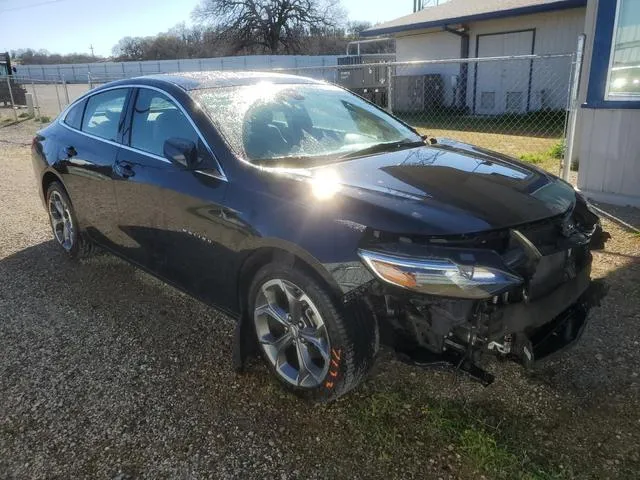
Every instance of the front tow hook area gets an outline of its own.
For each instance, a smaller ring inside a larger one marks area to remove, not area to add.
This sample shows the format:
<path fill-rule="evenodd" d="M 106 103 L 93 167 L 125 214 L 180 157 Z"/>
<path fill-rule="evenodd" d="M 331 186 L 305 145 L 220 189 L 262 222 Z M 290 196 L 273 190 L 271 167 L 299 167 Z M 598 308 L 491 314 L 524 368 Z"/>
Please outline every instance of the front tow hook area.
<path fill-rule="evenodd" d="M 528 336 L 522 333 L 513 335 L 509 354 L 498 356 L 504 359 L 509 358 L 528 368 L 532 367 L 535 362 L 560 352 L 572 346 L 578 341 L 585 329 L 588 314 L 591 308 L 600 305 L 602 298 L 608 293 L 608 287 L 603 279 L 590 282 L 588 287 L 576 302 L 548 323 L 530 332 Z M 463 373 L 485 386 L 491 385 L 495 376 L 485 370 L 472 360 L 473 353 L 453 350 L 449 350 L 437 354 L 423 348 L 416 348 L 409 350 L 396 351 L 399 359 L 406 363 L 423 368 L 439 368 L 450 369 Z"/>
<path fill-rule="evenodd" d="M 479 382 L 484 386 L 488 386 L 492 384 L 495 378 L 492 374 L 488 372 L 471 360 L 467 354 L 453 350 L 446 351 L 439 354 L 435 353 L 423 348 L 416 348 L 411 350 L 395 351 L 399 360 L 410 365 L 425 369 L 434 369 L 452 370 L 466 375 L 471 379 Z"/>
<path fill-rule="evenodd" d="M 581 337 L 586 326 L 587 317 L 591 308 L 600 306 L 602 300 L 606 295 L 609 288 L 602 279 L 592 281 L 587 289 L 580 297 L 577 302 L 564 311 L 550 322 L 538 328 L 529 334 L 527 341 L 519 343 L 514 353 L 525 367 L 531 367 L 534 362 L 565 350 L 574 345 Z M 531 354 L 527 352 L 528 348 Z"/>

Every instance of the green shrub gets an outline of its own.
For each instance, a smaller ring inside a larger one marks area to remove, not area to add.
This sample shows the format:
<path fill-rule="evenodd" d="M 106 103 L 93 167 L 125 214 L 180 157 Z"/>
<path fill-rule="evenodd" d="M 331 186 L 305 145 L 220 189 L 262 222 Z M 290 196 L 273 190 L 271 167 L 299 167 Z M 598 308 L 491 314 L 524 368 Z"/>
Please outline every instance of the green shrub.
<path fill-rule="evenodd" d="M 541 154 L 526 153 L 520 155 L 520 159 L 527 162 L 535 164 L 539 164 L 543 162 L 545 159 Z"/>
<path fill-rule="evenodd" d="M 560 159 L 564 158 L 565 150 L 565 142 L 566 141 L 562 140 L 553 145 L 553 147 L 549 150 L 548 155 L 552 158 Z"/>

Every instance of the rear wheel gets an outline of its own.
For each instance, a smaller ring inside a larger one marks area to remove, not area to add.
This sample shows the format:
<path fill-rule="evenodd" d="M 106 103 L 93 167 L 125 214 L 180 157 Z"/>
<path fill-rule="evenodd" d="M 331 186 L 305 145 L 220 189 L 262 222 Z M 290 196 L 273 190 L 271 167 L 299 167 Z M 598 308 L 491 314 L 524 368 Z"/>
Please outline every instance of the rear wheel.
<path fill-rule="evenodd" d="M 344 308 L 333 300 L 326 287 L 302 270 L 287 265 L 271 264 L 262 268 L 255 277 L 250 289 L 250 310 L 253 314 L 253 324 L 262 355 L 273 373 L 287 388 L 312 399 L 324 401 L 333 399 L 349 391 L 362 381 L 372 366 L 378 347 L 377 323 L 371 315 L 348 315 Z"/>
<path fill-rule="evenodd" d="M 72 204 L 63 186 L 58 182 L 52 182 L 48 188 L 46 196 L 47 200 L 47 209 L 53 234 L 56 241 L 69 256 L 75 258 L 89 256 L 93 251 L 93 245 L 80 233 L 78 224 Z"/>

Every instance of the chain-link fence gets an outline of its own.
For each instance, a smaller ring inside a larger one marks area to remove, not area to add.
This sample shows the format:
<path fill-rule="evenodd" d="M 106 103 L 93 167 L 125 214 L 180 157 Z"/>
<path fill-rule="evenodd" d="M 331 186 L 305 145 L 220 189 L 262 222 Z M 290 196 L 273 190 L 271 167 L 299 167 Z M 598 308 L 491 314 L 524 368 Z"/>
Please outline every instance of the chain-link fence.
<path fill-rule="evenodd" d="M 15 76 L 0 76 L 0 121 L 18 120 L 22 118 L 34 117 L 45 121 L 56 116 L 73 100 L 88 90 L 88 84 L 70 85 L 63 80 L 52 79 L 48 80 L 36 79 L 13 75 Z"/>
<path fill-rule="evenodd" d="M 379 105 L 430 137 L 448 137 L 524 159 L 559 171 L 566 145 L 566 128 L 570 112 L 571 81 L 575 66 L 575 54 L 560 54 L 421 61 L 412 62 L 358 63 L 350 56 L 343 65 L 320 67 L 309 67 L 275 70 L 319 79 L 345 87 Z M 97 76 L 88 74 L 86 83 L 67 84 L 64 80 L 37 80 L 21 77 L 0 80 L 0 96 L 2 85 L 14 87 L 14 104 L 21 105 L 25 94 L 31 94 L 37 115 L 54 117 L 69 103 L 89 89 L 130 75 Z M 16 90 L 25 90 L 22 94 L 15 95 Z"/>
<path fill-rule="evenodd" d="M 566 142 L 566 128 L 570 112 L 571 82 L 575 66 L 575 59 L 573 53 L 541 56 L 534 55 L 486 58 L 457 59 L 353 65 L 344 65 L 328 68 L 309 68 L 278 70 L 323 80 L 343 86 L 379 105 L 430 137 L 446 137 L 483 147 L 540 164 L 559 172 L 563 158 Z"/>

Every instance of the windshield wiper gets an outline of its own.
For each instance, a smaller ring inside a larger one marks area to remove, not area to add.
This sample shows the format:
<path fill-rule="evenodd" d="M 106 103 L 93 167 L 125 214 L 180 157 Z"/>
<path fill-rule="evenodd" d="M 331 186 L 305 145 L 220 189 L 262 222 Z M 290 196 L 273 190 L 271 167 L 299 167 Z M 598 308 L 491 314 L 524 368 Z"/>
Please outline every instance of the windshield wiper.
<path fill-rule="evenodd" d="M 292 167 L 296 168 L 314 166 L 320 163 L 326 162 L 328 157 L 323 155 L 324 156 L 288 156 L 268 158 L 250 159 L 251 163 L 258 165 L 272 167 Z"/>
<path fill-rule="evenodd" d="M 404 140 L 397 142 L 388 142 L 375 144 L 363 149 L 350 152 L 339 157 L 339 159 L 346 159 L 386 152 L 390 152 L 410 148 L 414 148 L 425 145 L 424 141 L 416 141 Z"/>

